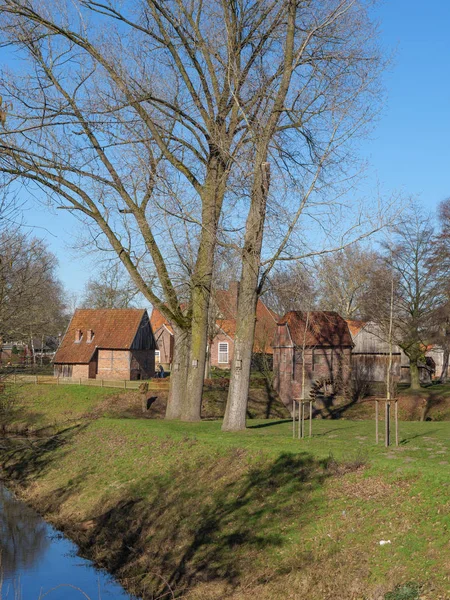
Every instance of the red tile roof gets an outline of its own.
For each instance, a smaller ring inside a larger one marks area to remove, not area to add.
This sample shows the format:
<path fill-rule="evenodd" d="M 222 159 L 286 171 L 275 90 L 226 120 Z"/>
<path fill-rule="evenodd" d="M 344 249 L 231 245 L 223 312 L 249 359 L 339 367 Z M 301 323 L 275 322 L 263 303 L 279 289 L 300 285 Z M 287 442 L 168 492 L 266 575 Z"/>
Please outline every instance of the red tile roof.
<path fill-rule="evenodd" d="M 71 364 L 88 364 L 97 348 L 108 349 L 130 349 L 137 332 L 146 313 L 146 309 L 77 309 L 74 314 L 61 344 L 54 357 L 54 363 Z M 87 342 L 87 329 L 92 329 L 94 337 L 91 343 Z M 75 341 L 77 329 L 82 331 L 82 338 L 80 342 Z"/>
<path fill-rule="evenodd" d="M 165 325 L 171 334 L 173 335 L 173 329 L 168 321 L 159 310 L 154 307 L 153 308 L 150 319 L 151 324 L 153 331 L 155 334 L 157 330 L 164 325 Z"/>
<path fill-rule="evenodd" d="M 351 320 L 346 320 L 346 322 L 349 328 L 352 337 L 356 336 L 364 327 L 367 323 L 363 321 Z"/>
<path fill-rule="evenodd" d="M 234 283 L 229 290 L 217 290 L 214 294 L 214 301 L 217 307 L 216 326 L 232 339 L 234 339 L 236 331 L 237 303 L 237 292 L 238 286 Z M 267 308 L 261 300 L 258 300 L 256 315 L 255 337 L 253 351 L 258 352 L 273 353 L 272 346 L 276 332 L 276 324 L 279 317 L 274 312 Z M 173 330 L 166 318 L 154 307 L 150 320 L 155 333 L 162 325 L 166 326 L 172 334 Z"/>
<path fill-rule="evenodd" d="M 352 347 L 353 343 L 347 323 L 338 313 L 331 311 L 309 311 L 309 313 L 300 311 L 290 311 L 280 320 L 279 324 L 288 324 L 293 343 L 297 346 L 303 346 L 304 343 L 307 347 L 323 346 L 328 347 Z"/>

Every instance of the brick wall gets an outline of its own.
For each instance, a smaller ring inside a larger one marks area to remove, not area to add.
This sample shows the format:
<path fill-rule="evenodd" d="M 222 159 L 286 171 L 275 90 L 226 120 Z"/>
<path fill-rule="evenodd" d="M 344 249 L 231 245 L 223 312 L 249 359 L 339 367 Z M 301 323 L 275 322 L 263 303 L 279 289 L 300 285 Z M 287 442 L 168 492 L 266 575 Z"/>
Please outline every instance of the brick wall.
<path fill-rule="evenodd" d="M 98 352 L 98 361 L 97 378 L 102 379 L 130 379 L 131 363 L 131 352 L 127 350 L 104 350 L 100 349 Z"/>
<path fill-rule="evenodd" d="M 338 386 L 342 388 L 348 384 L 351 374 L 351 348 L 305 348 L 305 384 L 304 397 L 309 399 L 309 393 L 315 381 L 323 379 L 331 379 L 335 384 L 336 392 Z M 303 362 L 302 351 L 291 346 L 287 346 L 274 348 L 274 385 L 281 399 L 288 409 L 292 411 L 292 402 L 294 398 L 302 398 L 302 382 Z M 284 337 L 283 341 L 288 344 L 288 339 Z"/>
<path fill-rule="evenodd" d="M 85 379 L 89 378 L 89 365 L 87 364 L 74 364 L 72 368 L 72 378 L 81 378 Z"/>

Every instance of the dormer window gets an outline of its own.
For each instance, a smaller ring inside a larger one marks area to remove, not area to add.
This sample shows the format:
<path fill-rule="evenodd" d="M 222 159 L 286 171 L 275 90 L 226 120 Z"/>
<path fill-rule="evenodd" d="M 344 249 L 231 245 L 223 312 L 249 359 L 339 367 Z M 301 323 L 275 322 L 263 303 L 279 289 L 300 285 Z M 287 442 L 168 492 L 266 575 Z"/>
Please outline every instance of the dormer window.
<path fill-rule="evenodd" d="M 75 343 L 80 343 L 82 338 L 82 331 L 81 329 L 77 329 L 75 333 Z"/>
<path fill-rule="evenodd" d="M 92 342 L 94 337 L 94 333 L 92 329 L 88 329 L 87 332 L 86 343 L 90 343 Z"/>

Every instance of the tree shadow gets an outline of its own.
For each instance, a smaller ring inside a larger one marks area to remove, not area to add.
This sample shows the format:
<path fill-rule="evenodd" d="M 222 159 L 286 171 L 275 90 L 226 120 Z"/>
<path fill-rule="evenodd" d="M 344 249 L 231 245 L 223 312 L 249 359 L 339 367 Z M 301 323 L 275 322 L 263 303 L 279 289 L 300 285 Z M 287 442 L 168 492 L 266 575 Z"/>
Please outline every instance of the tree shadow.
<path fill-rule="evenodd" d="M 287 543 L 288 532 L 279 528 L 279 522 L 295 524 L 296 530 L 314 514 L 311 491 L 320 486 L 328 475 L 325 462 L 319 463 L 307 454 L 284 454 L 275 459 L 266 459 L 243 474 L 234 471 L 242 462 L 242 450 L 234 449 L 219 463 L 196 475 L 192 469 L 185 469 L 149 479 L 146 483 L 150 498 L 138 498 L 130 488 L 124 500 L 93 518 L 94 525 L 88 544 L 109 570 L 126 580 L 132 573 L 140 582 L 139 593 L 146 589 L 145 598 L 163 597 L 173 590 L 176 595 L 186 593 L 193 585 L 203 582 L 214 582 L 235 589 L 251 571 L 256 553 L 263 549 L 281 547 Z"/>
<path fill-rule="evenodd" d="M 55 451 L 68 444 L 71 438 L 87 427 L 87 424 L 77 424 L 65 428 L 57 433 L 46 437 L 33 436 L 17 437 L 14 436 L 2 438 L 3 446 L 1 449 L 1 465 L 8 479 L 20 481 L 22 483 L 31 478 L 38 478 L 49 466 L 55 458 Z"/>
<path fill-rule="evenodd" d="M 273 420 L 269 422 L 255 425 L 248 425 L 247 428 L 250 429 L 255 429 L 264 428 L 287 423 L 292 423 L 292 419 L 284 419 L 280 420 Z"/>

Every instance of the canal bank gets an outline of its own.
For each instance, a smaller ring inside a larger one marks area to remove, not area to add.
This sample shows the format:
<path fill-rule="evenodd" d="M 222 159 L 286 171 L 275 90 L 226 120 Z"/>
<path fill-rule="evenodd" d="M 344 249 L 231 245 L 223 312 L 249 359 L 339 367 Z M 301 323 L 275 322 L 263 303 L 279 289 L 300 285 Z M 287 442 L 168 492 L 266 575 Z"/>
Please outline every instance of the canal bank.
<path fill-rule="evenodd" d="M 96 569 L 93 563 L 79 556 L 77 546 L 45 521 L 37 512 L 20 500 L 0 482 L 0 597 L 4 600 L 15 600 L 19 598 L 29 600 L 38 600 L 45 598 L 52 600 L 78 600 L 82 598 L 110 600 L 135 600 L 120 587 L 106 572 Z"/>

